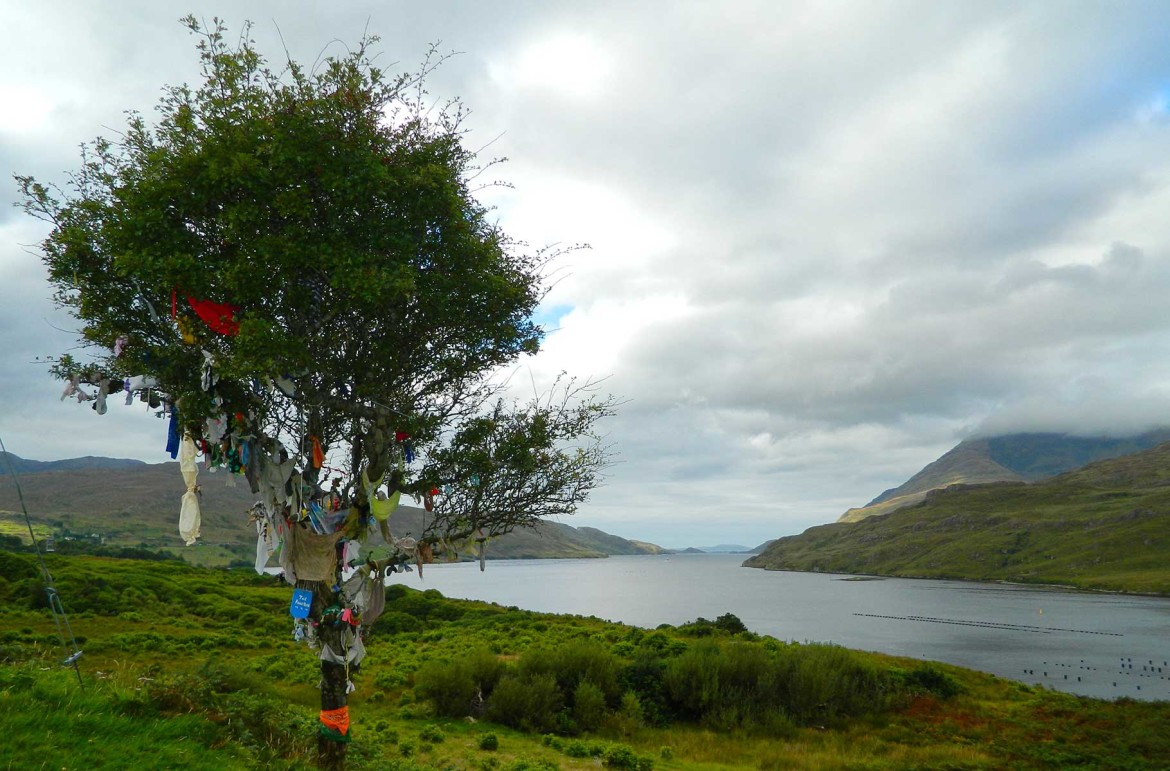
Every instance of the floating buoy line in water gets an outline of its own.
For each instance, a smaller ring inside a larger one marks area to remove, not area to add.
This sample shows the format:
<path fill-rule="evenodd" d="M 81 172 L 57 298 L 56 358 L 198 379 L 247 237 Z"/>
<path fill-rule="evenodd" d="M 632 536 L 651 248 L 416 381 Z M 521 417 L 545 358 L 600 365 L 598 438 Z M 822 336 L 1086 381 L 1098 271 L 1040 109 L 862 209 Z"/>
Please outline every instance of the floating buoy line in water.
<path fill-rule="evenodd" d="M 920 616 L 898 616 L 855 612 L 853 615 L 863 617 L 955 625 L 981 627 L 1006 630 L 1048 634 L 1055 632 L 1108 636 L 1123 637 L 1121 633 L 1051 627 L 1045 627 L 1022 624 L 943 618 Z"/>
<path fill-rule="evenodd" d="M 1121 656 L 1116 671 L 1092 675 L 1088 674 L 1102 671 L 1100 666 L 1091 666 L 1082 658 L 1078 665 L 1053 661 L 1043 661 L 1038 668 L 1025 667 L 1019 680 L 1033 682 L 1040 686 L 1059 681 L 1071 686 L 1074 682 L 1086 687 L 1105 688 L 1108 683 L 1115 690 L 1130 690 L 1145 693 L 1152 689 L 1156 693 L 1163 690 L 1170 699 L 1170 662 L 1151 658 L 1139 659 L 1137 664 L 1142 671 L 1137 671 L 1132 657 Z M 1042 634 L 1066 633 L 1118 637 L 1125 637 L 1123 633 L 1011 623 L 911 615 L 891 615 L 855 612 L 854 616 L 879 619 L 944 624 L 982 628 L 990 630 Z M 1147 680 L 1147 690 L 1143 692 L 1141 679 Z M 1117 698 L 1103 695 L 1098 691 L 1098 697 Z"/>
<path fill-rule="evenodd" d="M 81 677 L 78 662 L 82 654 L 72 630 L 52 576 L 45 562 L 32 525 L 31 520 L 24 498 L 17 471 L 0 437 L 0 453 L 3 453 L 9 473 L 16 488 L 22 511 L 42 575 L 42 580 L 58 636 L 65 654 L 61 666 L 72 667 L 76 675 L 80 687 L 84 690 L 84 684 Z"/>

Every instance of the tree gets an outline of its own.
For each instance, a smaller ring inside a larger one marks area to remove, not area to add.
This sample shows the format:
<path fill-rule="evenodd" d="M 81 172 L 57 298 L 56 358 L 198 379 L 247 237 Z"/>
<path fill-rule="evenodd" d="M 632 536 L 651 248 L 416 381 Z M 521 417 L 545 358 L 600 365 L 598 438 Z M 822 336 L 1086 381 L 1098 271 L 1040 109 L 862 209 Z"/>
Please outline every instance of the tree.
<path fill-rule="evenodd" d="M 154 126 L 132 111 L 124 134 L 83 146 L 81 165 L 62 189 L 19 176 L 26 211 L 53 225 L 42 249 L 57 301 L 79 318 L 92 361 L 62 355 L 53 372 L 101 412 L 110 393 L 139 392 L 171 417 L 171 449 L 189 473 L 180 527 L 189 541 L 199 533 L 195 452 L 246 477 L 260 500 L 253 512 L 268 547 L 283 536 L 282 562 L 298 588 L 312 593 L 308 619 L 298 625 L 322 644 L 322 764 L 339 766 L 348 736 L 348 676 L 360 662 L 360 613 L 376 604 L 381 581 L 369 576 L 396 562 L 425 563 L 436 552 L 453 552 L 553 515 L 571 514 L 598 482 L 607 456 L 593 427 L 615 407 L 589 385 L 563 378 L 549 393 L 522 404 L 502 398 L 500 369 L 538 350 L 543 331 L 531 319 L 543 294 L 542 269 L 556 254 L 509 240 L 474 197 L 470 183 L 488 167 L 463 146 L 462 109 L 456 101 L 433 111 L 422 82 L 437 61 L 432 52 L 419 73 L 390 77 L 371 62 L 369 37 L 353 51 L 308 70 L 293 62 L 274 72 L 245 33 L 231 46 L 218 19 L 206 30 L 192 17 L 182 20 L 197 37 L 203 83 L 165 87 Z M 394 538 L 387 515 L 403 492 L 422 498 L 433 515 L 417 538 Z M 391 556 L 363 564 L 351 549 L 379 530 Z M 328 556 L 325 568 L 309 559 L 318 552 Z"/>

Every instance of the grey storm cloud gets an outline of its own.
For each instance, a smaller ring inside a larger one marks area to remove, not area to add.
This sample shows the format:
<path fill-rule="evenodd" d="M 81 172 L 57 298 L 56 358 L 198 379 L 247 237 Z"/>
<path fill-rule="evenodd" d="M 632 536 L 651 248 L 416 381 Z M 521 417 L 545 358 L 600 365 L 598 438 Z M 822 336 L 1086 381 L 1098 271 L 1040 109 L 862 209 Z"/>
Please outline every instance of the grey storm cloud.
<path fill-rule="evenodd" d="M 351 3 L 341 7 L 250 0 L 240 3 L 133 2 L 114 6 L 69 2 L 10 10 L 0 60 L 0 165 L 59 184 L 78 162 L 77 143 L 119 130 L 130 107 L 149 117 L 163 85 L 198 79 L 192 38 L 175 22 L 181 15 L 223 16 L 235 32 L 247 18 L 261 50 L 311 63 L 368 32 L 382 35 L 380 64 L 394 70 L 416 68 L 431 44 L 456 52 L 428 82 L 434 99 L 461 96 L 470 108 L 468 144 L 511 160 L 491 171 L 516 186 L 483 191 L 507 231 L 534 244 L 590 242 L 557 263 L 545 309 L 555 324 L 541 355 L 520 365 L 512 380 L 542 384 L 561 369 L 598 378 L 627 404 L 606 429 L 617 455 L 608 479 L 576 521 L 671 546 L 735 540 L 750 545 L 829 520 L 901 482 L 967 435 L 1022 430 L 1123 433 L 1165 423 L 1170 387 L 1170 335 L 1163 307 L 1170 283 L 1170 51 L 1170 10 L 1162 3 L 1059 4 L 896 2 L 569 3 L 565 2 Z M 0 212 L 0 431 L 13 451 L 37 459 L 102 453 L 160 461 L 157 420 L 129 407 L 99 418 L 80 405 L 58 402 L 59 389 L 33 361 L 73 346 L 68 317 L 53 309 L 38 258 L 28 250 L 46 231 L 12 207 Z"/>

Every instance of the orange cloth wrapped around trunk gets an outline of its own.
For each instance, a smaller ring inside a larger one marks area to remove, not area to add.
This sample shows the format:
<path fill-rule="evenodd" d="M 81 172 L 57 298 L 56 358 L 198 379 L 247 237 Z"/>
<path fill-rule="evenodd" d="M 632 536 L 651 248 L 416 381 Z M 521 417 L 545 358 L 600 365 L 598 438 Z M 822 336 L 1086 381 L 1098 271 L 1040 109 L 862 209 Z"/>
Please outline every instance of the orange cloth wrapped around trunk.
<path fill-rule="evenodd" d="M 337 709 L 331 710 L 323 710 L 320 712 L 319 719 L 322 724 L 344 735 L 348 733 L 350 722 L 348 711 L 348 706 L 344 706 Z"/>

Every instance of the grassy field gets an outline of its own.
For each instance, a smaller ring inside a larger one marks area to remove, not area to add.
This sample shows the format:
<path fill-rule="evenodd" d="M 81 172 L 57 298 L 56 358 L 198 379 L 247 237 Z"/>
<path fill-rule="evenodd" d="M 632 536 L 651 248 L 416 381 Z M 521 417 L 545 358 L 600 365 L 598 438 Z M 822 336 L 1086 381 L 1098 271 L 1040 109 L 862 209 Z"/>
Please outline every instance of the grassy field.
<path fill-rule="evenodd" d="M 24 544 L 30 544 L 29 529 L 21 513 L 0 510 L 0 536 L 8 536 L 17 538 Z M 38 539 L 43 539 L 52 535 L 52 528 L 45 524 L 33 523 L 33 531 Z"/>
<path fill-rule="evenodd" d="M 1164 768 L 1170 753 L 1170 704 L 1090 700 L 1040 689 L 961 669 L 818 645 L 794 645 L 740 631 L 734 617 L 650 631 L 589 618 L 546 615 L 397 588 L 370 634 L 367 658 L 355 680 L 350 768 L 534 771 L 607 768 L 629 771 L 725 769 Z M 72 672 L 54 665 L 61 657 L 28 555 L 0 554 L 0 768 L 310 768 L 314 761 L 318 674 L 314 654 L 290 640 L 289 588 L 247 572 L 198 569 L 179 562 L 50 555 L 51 568 L 83 648 L 81 689 Z M 469 685 L 487 690 L 484 705 L 462 697 Z"/>
<path fill-rule="evenodd" d="M 749 566 L 778 569 L 1053 584 L 1080 588 L 1164 595 L 1170 592 L 1170 444 L 1147 452 L 1090 465 L 1078 471 L 1037 484 L 998 483 L 935 491 L 921 504 L 856 522 L 821 526 L 775 542 L 764 553 L 746 562 Z"/>

